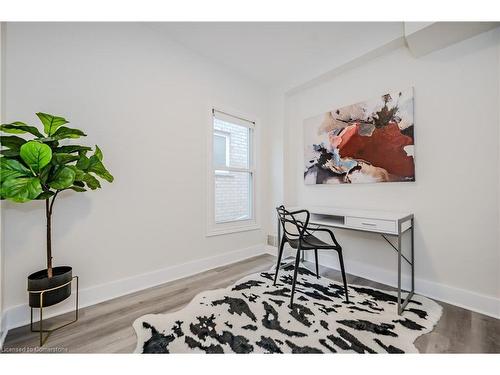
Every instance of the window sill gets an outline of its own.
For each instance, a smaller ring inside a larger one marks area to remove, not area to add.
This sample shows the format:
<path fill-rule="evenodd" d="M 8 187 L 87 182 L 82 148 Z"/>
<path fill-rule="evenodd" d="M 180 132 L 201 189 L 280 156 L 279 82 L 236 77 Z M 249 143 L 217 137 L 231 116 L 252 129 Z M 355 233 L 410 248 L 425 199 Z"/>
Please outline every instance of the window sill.
<path fill-rule="evenodd" d="M 257 230 L 261 228 L 260 225 L 254 222 L 249 223 L 231 223 L 230 225 L 226 225 L 222 224 L 209 227 L 207 229 L 206 237 L 209 237 L 221 235 L 233 233 L 243 232 Z"/>

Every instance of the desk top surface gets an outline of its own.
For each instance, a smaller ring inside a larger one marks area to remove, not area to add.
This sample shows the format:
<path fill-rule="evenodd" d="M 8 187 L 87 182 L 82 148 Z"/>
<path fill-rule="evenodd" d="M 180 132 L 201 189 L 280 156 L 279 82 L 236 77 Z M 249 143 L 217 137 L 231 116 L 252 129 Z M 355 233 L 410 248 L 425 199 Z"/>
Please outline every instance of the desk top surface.
<path fill-rule="evenodd" d="M 397 220 L 413 218 L 413 214 L 409 212 L 398 212 L 379 210 L 374 210 L 354 209 L 342 207 L 320 206 L 290 206 L 285 208 L 290 211 L 302 209 L 307 209 L 312 214 L 339 216 L 343 216 L 367 218 L 387 220 L 397 221 Z"/>

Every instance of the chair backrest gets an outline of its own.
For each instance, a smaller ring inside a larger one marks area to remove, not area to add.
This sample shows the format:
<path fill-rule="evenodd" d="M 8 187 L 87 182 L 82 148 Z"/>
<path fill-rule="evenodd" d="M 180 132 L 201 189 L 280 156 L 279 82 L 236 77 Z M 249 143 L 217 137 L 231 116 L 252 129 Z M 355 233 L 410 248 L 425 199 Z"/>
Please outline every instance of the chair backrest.
<path fill-rule="evenodd" d="M 281 225 L 283 229 L 283 236 L 288 240 L 294 240 L 299 239 L 301 242 L 306 232 L 310 217 L 310 212 L 304 209 L 291 212 L 287 210 L 283 205 L 276 208 Z"/>

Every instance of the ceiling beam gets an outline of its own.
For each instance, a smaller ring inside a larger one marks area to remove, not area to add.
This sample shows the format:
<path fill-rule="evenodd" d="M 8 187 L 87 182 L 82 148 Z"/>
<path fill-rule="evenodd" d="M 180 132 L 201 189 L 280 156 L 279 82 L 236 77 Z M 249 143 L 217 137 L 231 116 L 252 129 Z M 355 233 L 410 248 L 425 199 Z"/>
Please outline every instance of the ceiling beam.
<path fill-rule="evenodd" d="M 416 57 L 420 57 L 464 40 L 497 27 L 500 26 L 500 22 L 405 22 L 404 35 L 409 51 Z"/>

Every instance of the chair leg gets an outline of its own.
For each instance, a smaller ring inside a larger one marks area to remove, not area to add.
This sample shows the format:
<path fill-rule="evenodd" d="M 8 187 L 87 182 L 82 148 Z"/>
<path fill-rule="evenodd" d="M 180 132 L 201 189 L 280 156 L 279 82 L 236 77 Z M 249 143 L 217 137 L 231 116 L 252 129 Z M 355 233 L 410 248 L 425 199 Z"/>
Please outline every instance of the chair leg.
<path fill-rule="evenodd" d="M 337 252 L 339 253 L 338 254 L 339 260 L 342 276 L 344 287 L 345 292 L 346 302 L 349 302 L 348 293 L 347 283 L 346 278 L 344 265 L 343 258 L 341 250 Z"/>
<path fill-rule="evenodd" d="M 319 280 L 320 275 L 319 277 L 319 269 L 318 254 L 318 250 L 316 249 L 314 249 L 315 258 L 316 268 L 316 275 Z"/>
<path fill-rule="evenodd" d="M 296 261 L 295 264 L 293 280 L 291 294 L 290 304 L 290 308 L 293 308 L 293 301 L 296 283 L 297 273 L 298 275 L 298 270 L 300 262 L 300 258 L 301 252 L 300 254 L 300 249 L 297 249 Z"/>
<path fill-rule="evenodd" d="M 284 236 L 281 241 L 278 257 L 277 265 L 276 267 L 274 281 L 273 285 L 276 285 L 279 270 L 283 252 L 285 241 Z"/>

